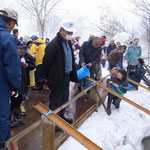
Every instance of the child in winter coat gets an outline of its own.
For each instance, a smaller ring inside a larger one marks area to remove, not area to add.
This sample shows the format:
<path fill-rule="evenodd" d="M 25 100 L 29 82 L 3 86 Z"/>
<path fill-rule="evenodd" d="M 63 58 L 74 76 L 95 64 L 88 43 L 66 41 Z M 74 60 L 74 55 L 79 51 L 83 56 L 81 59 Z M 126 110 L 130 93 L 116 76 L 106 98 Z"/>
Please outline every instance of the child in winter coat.
<path fill-rule="evenodd" d="M 145 70 L 143 66 L 144 62 L 144 60 L 140 58 L 139 58 L 136 64 L 136 66 L 132 67 L 130 72 L 129 70 L 129 78 L 137 82 L 138 83 L 140 83 L 142 79 L 145 74 L 146 71 Z M 129 83 L 128 89 L 131 90 L 138 90 L 138 86 L 130 82 Z"/>
<path fill-rule="evenodd" d="M 118 93 L 123 96 L 127 91 L 128 83 L 127 78 L 126 80 L 127 76 L 127 72 L 123 69 L 119 69 L 117 73 L 116 77 L 113 77 L 107 81 L 107 84 L 110 86 L 111 90 L 112 90 Z M 113 105 L 118 109 L 120 106 L 121 99 L 114 95 L 110 93 L 108 93 L 108 97 L 107 108 L 111 115 L 111 104 L 113 100 Z"/>
<path fill-rule="evenodd" d="M 25 45 L 20 43 L 18 46 L 18 48 L 21 64 L 22 73 L 21 82 L 21 87 L 18 89 L 13 90 L 11 100 L 11 126 L 9 127 L 16 127 L 18 122 L 18 125 L 22 124 L 23 122 L 19 117 L 20 111 L 20 107 L 21 109 L 21 115 L 25 115 L 27 114 L 25 108 L 25 102 L 26 96 L 28 92 L 28 86 L 30 81 L 29 76 L 29 71 L 35 69 L 35 62 L 33 58 L 30 54 L 24 53 Z"/>

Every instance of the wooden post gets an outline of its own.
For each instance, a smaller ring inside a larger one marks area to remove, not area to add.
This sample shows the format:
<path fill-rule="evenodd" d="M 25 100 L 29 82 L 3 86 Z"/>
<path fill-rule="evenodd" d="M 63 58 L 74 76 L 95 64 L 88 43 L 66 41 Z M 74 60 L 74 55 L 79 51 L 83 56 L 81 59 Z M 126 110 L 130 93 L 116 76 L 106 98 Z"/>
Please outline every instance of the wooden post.
<path fill-rule="evenodd" d="M 42 135 L 43 139 L 42 140 L 43 150 L 55 150 L 55 128 L 53 124 L 49 121 L 43 121 L 42 128 Z"/>
<path fill-rule="evenodd" d="M 95 87 L 95 91 L 97 95 L 103 106 L 107 114 L 110 115 L 110 114 L 104 103 L 99 94 L 96 88 Z"/>
<path fill-rule="evenodd" d="M 11 150 L 18 150 L 18 142 L 17 141 L 13 143 L 11 143 Z"/>

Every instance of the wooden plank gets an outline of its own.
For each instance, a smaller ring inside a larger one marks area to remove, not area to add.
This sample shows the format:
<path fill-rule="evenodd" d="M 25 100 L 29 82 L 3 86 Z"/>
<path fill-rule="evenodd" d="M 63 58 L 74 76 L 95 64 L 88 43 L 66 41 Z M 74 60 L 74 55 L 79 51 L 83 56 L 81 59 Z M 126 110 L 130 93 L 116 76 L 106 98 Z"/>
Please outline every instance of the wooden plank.
<path fill-rule="evenodd" d="M 101 148 L 94 143 L 89 139 L 82 134 L 78 131 L 75 128 L 65 121 L 60 117 L 57 115 L 53 113 L 50 114 L 46 117 L 53 122 L 58 126 L 64 131 L 74 138 L 84 146 L 88 149 L 91 150 L 102 150 L 102 148 Z M 36 109 L 42 114 L 50 112 L 49 111 L 49 109 L 41 103 L 38 103 L 35 107 L 34 105 L 35 109 Z"/>
<path fill-rule="evenodd" d="M 130 82 L 135 84 L 149 91 L 150 91 L 150 88 L 147 87 L 139 83 L 138 83 L 135 81 L 129 78 L 127 80 Z"/>
<path fill-rule="evenodd" d="M 44 121 L 42 125 L 42 145 L 43 145 L 42 149 L 45 150 L 55 150 L 55 128 L 53 124 L 48 121 Z"/>
<path fill-rule="evenodd" d="M 109 88 L 102 84 L 97 82 L 95 82 L 95 84 L 101 87 L 102 88 L 103 88 L 114 95 L 118 97 L 132 105 L 139 109 L 148 114 L 150 114 L 150 111 L 147 109 L 139 105 L 127 98 L 121 95 L 116 92 L 115 92 Z M 85 78 L 88 80 L 92 82 L 96 81 L 95 80 L 91 78 Z"/>
<path fill-rule="evenodd" d="M 11 139 L 6 142 L 6 147 L 10 147 L 8 146 L 12 143 L 18 142 L 17 141 L 32 131 L 40 125 L 41 125 L 42 121 L 40 119 L 39 121 L 35 123 L 21 132 L 15 136 L 11 138 Z"/>
<path fill-rule="evenodd" d="M 95 110 L 95 105 L 93 105 L 90 109 L 83 114 L 81 118 L 80 116 L 80 120 L 79 120 L 72 125 L 76 128 L 79 128 L 87 119 Z M 56 140 L 57 146 L 55 147 L 59 148 L 69 137 L 69 135 L 67 133 L 63 132 Z"/>
<path fill-rule="evenodd" d="M 87 88 L 77 95 L 70 100 L 66 103 L 55 110 L 54 113 L 58 113 L 60 111 L 64 108 L 65 108 L 71 104 L 79 98 L 84 95 L 87 91 L 91 90 L 94 86 L 93 84 L 92 86 L 91 86 Z"/>

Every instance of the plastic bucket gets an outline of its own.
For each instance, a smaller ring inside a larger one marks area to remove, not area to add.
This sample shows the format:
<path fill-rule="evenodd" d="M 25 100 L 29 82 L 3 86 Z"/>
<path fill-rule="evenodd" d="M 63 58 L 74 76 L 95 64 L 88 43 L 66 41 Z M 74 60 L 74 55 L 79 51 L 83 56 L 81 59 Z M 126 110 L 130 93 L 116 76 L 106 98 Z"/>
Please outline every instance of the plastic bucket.
<path fill-rule="evenodd" d="M 81 68 L 81 69 L 77 71 L 78 80 L 81 80 L 87 77 L 90 77 L 90 72 L 88 68 L 86 67 L 89 65 L 85 65 L 85 66 Z"/>

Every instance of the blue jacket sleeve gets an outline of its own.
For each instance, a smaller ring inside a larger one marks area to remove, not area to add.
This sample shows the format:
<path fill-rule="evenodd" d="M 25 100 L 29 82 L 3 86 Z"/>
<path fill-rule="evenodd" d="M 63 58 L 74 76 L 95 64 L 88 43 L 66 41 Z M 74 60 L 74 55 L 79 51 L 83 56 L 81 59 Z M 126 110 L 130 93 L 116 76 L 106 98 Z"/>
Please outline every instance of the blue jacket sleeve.
<path fill-rule="evenodd" d="M 16 43 L 13 37 L 11 36 L 10 36 L 6 39 L 5 39 L 4 43 L 3 60 L 4 68 L 6 76 L 7 81 L 9 85 L 12 89 L 19 88 L 21 84 L 21 64 L 17 48 Z"/>
<path fill-rule="evenodd" d="M 145 74 L 145 69 L 143 67 L 141 68 L 135 72 L 136 76 L 142 79 Z"/>

